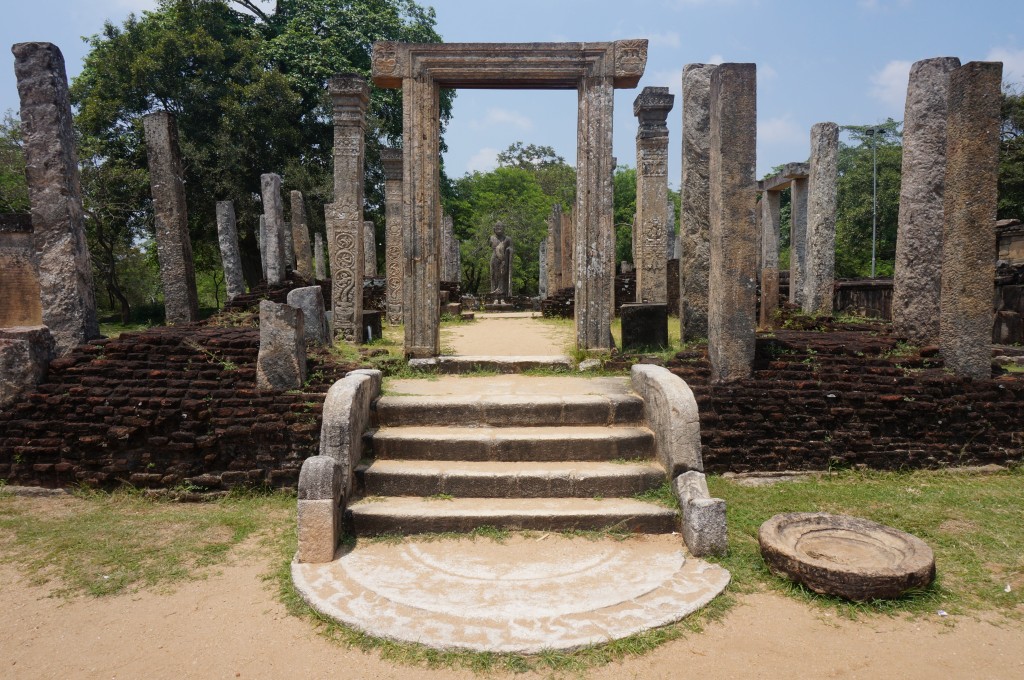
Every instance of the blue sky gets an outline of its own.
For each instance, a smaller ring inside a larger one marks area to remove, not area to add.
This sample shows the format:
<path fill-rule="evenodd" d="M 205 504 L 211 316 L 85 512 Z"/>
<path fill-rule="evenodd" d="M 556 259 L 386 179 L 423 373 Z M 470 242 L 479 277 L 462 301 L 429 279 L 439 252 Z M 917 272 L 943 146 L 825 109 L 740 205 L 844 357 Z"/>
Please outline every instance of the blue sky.
<path fill-rule="evenodd" d="M 637 90 L 615 90 L 614 151 L 620 163 L 634 164 L 636 123 L 631 104 L 642 86 L 668 86 L 676 95 L 676 106 L 670 114 L 670 185 L 679 188 L 681 148 L 680 73 L 686 62 L 755 62 L 758 68 L 758 176 L 777 164 L 807 159 L 811 124 L 825 120 L 845 124 L 869 124 L 903 116 L 907 73 L 912 61 L 937 56 L 957 56 L 963 61 L 993 59 L 1004 61 L 1004 80 L 1024 83 L 1024 37 L 1019 0 L 790 0 L 786 2 L 755 0 L 475 0 L 419 1 L 437 9 L 437 30 L 447 42 L 601 41 L 644 37 L 650 40 L 646 73 Z M 576 158 L 576 92 L 460 90 L 446 139 L 449 146 L 446 163 L 450 175 L 494 167 L 494 154 L 516 141 L 549 145 L 572 164 Z M 60 45 L 72 77 L 78 72 L 86 48 L 79 37 L 100 31 L 104 18 L 120 22 L 128 13 L 154 7 L 154 0 L 8 0 L 0 30 L 0 44 L 42 39 Z M 0 67 L 0 111 L 18 108 L 12 56 L 6 51 L 7 67 Z"/>

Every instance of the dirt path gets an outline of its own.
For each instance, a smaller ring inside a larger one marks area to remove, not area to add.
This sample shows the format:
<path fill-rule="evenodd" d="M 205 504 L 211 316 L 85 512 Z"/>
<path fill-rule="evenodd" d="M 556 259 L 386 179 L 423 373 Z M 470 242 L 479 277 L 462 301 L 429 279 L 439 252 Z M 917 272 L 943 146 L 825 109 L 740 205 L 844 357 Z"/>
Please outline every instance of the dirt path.
<path fill-rule="evenodd" d="M 472 678 L 469 672 L 404 666 L 382 660 L 377 652 L 366 653 L 336 645 L 317 635 L 306 621 L 289 616 L 262 576 L 268 570 L 267 557 L 236 549 L 234 561 L 206 580 L 184 584 L 168 594 L 145 592 L 101 599 L 79 598 L 68 601 L 48 597 L 49 590 L 27 584 L 11 566 L 0 567 L 0 593 L 5 607 L 0 621 L 0 677 L 16 679 L 63 678 Z M 668 644 L 647 655 L 592 670 L 586 677 L 622 680 L 633 678 L 922 678 L 1024 678 L 1024 622 L 1003 622 L 997 626 L 969 618 L 866 618 L 854 623 L 775 594 L 741 596 L 739 605 L 705 631 Z"/>
<path fill-rule="evenodd" d="M 478 314 L 475 322 L 443 328 L 441 342 L 444 351 L 453 350 L 453 354 L 465 356 L 548 356 L 566 354 L 573 339 L 571 326 L 548 323 L 524 314 Z"/>

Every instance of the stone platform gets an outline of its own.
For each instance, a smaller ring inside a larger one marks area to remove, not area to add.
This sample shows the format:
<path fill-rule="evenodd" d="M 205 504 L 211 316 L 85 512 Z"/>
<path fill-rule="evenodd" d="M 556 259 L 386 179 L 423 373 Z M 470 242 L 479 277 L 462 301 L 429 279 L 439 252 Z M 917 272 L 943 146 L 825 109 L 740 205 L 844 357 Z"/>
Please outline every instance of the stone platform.
<path fill-rule="evenodd" d="M 499 652 L 537 653 L 546 650 L 565 650 L 606 642 L 679 620 L 703 606 L 724 590 L 731 576 L 724 568 L 684 555 L 678 535 L 638 536 L 623 540 L 570 538 L 550 533 L 520 533 L 500 542 L 487 539 L 406 540 L 399 544 L 359 540 L 355 548 L 341 548 L 335 561 L 324 564 L 292 564 L 293 581 L 304 599 L 322 613 L 369 634 L 398 641 L 420 643 L 433 648 Z"/>

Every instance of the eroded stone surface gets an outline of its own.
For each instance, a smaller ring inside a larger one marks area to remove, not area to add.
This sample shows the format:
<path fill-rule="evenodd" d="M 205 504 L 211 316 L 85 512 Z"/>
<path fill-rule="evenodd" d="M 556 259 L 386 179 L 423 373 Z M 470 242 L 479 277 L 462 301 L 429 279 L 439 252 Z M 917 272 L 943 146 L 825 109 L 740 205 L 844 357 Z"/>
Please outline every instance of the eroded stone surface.
<path fill-rule="evenodd" d="M 499 544 L 491 541 L 407 541 L 399 545 L 363 544 L 328 565 L 292 564 L 293 580 L 305 599 L 321 612 L 373 635 L 440 648 L 456 648 L 483 651 L 533 653 L 548 649 L 570 649 L 619 638 L 680 619 L 708 603 L 727 586 L 729 575 L 723 568 L 683 556 L 676 538 L 634 538 L 627 541 L 588 541 L 550 536 L 544 541 L 517 536 Z"/>
<path fill-rule="evenodd" d="M 326 266 L 325 253 L 323 239 L 320 233 L 316 232 L 314 236 L 315 276 L 317 281 L 322 281 L 326 279 Z"/>
<path fill-rule="evenodd" d="M 943 257 L 940 314 L 940 347 L 946 367 L 958 375 L 981 379 L 991 377 L 991 347 L 993 320 L 993 288 L 999 149 L 1002 63 L 998 62 L 970 62 L 950 74 L 947 140 L 947 159 L 944 200 Z"/>
<path fill-rule="evenodd" d="M 286 304 L 280 304 L 264 299 L 260 304 L 260 344 L 257 362 L 256 382 L 259 389 L 280 391 L 300 388 L 306 377 L 306 358 L 303 311 Z"/>
<path fill-rule="evenodd" d="M 751 373 L 754 354 L 756 319 L 756 271 L 758 256 L 758 237 L 754 218 L 757 183 L 755 175 L 756 155 L 756 68 L 754 64 L 722 64 L 712 72 L 709 99 L 711 109 L 709 147 L 710 214 L 709 229 L 710 249 L 708 289 L 708 352 L 712 367 L 711 378 L 716 381 L 729 381 L 748 377 Z"/>
<path fill-rule="evenodd" d="M 711 497 L 706 482 L 705 475 L 701 472 L 691 470 L 679 475 L 673 482 L 673 488 L 682 513 L 682 531 L 684 542 L 691 553 L 696 556 L 717 555 L 725 555 L 728 549 L 725 500 Z"/>
<path fill-rule="evenodd" d="M 915 536 L 862 518 L 824 513 L 786 513 L 773 516 L 760 527 L 758 537 L 763 557 L 773 572 L 803 584 L 816 592 L 843 597 L 855 601 L 897 597 L 909 589 L 927 587 L 935 578 L 934 555 L 930 547 Z"/>
<path fill-rule="evenodd" d="M 376 247 L 375 226 L 372 221 L 367 220 L 363 222 L 364 270 L 364 277 L 374 278 L 378 275 L 377 268 Z"/>
<path fill-rule="evenodd" d="M 903 149 L 895 265 L 893 283 L 892 316 L 894 333 L 919 346 L 933 342 L 938 338 L 941 273 L 943 209 L 946 165 L 946 132 L 948 109 L 949 74 L 961 64 L 956 57 L 941 57 L 915 62 L 910 70 L 903 128 Z"/>
<path fill-rule="evenodd" d="M 813 124 L 811 131 L 810 171 L 808 181 L 807 238 L 807 275 L 804 288 L 803 311 L 813 314 L 831 315 L 833 306 L 833 287 L 834 281 L 839 132 L 838 124 L 830 122 Z"/>
<path fill-rule="evenodd" d="M 708 282 L 709 270 L 709 226 L 710 222 L 709 201 L 710 85 L 711 75 L 718 66 L 707 64 L 689 64 L 684 67 L 682 81 L 683 147 L 680 228 L 681 235 L 680 284 L 680 313 L 681 337 L 685 340 L 707 337 Z"/>
<path fill-rule="evenodd" d="M 27 388 L 37 385 L 46 378 L 50 361 L 56 357 L 56 346 L 53 338 L 46 326 L 0 328 L 0 409 L 5 407 L 17 400 L 17 395 Z"/>
<path fill-rule="evenodd" d="M 381 149 L 381 159 L 385 176 L 385 274 L 387 281 L 387 307 L 386 314 L 388 323 L 394 325 L 401 324 L 403 319 L 403 303 L 404 253 L 402 226 L 402 198 L 403 176 L 402 149 Z"/>
<path fill-rule="evenodd" d="M 296 263 L 296 272 L 305 281 L 313 281 L 313 256 L 310 246 L 308 222 L 303 196 L 300 191 L 292 190 L 290 194 L 291 220 L 290 226 L 293 240 Z"/>
<path fill-rule="evenodd" d="M 218 201 L 216 205 L 216 212 L 218 235 L 218 240 L 225 280 L 226 292 L 229 299 L 245 293 L 245 285 L 238 242 L 237 227 L 233 201 Z"/>
<path fill-rule="evenodd" d="M 674 95 L 670 94 L 667 87 L 645 87 L 634 101 L 633 111 L 639 122 L 636 139 L 637 177 L 634 261 L 636 268 L 636 303 L 667 304 L 666 273 L 667 267 L 666 244 L 666 231 L 673 231 L 668 222 L 667 205 L 668 128 L 665 120 L 674 103 Z"/>
<path fill-rule="evenodd" d="M 51 330 L 59 354 L 65 354 L 82 342 L 99 336 L 91 263 L 86 237 L 81 197 L 81 188 L 64 57 L 56 45 L 40 42 L 17 43 L 11 48 L 15 58 L 14 66 L 21 104 L 20 109 L 26 167 L 25 171 L 31 205 L 34 244 L 43 323 Z"/>
<path fill-rule="evenodd" d="M 317 285 L 293 289 L 288 292 L 286 300 L 288 305 L 302 310 L 304 319 L 304 330 L 306 342 L 310 344 L 323 345 L 330 344 L 330 330 L 325 313 L 325 305 L 321 286 Z"/>
<path fill-rule="evenodd" d="M 284 280 L 286 272 L 285 226 L 281 193 L 281 177 L 274 173 L 266 173 L 261 176 L 261 187 L 265 226 L 265 237 L 262 243 L 267 283 L 271 285 L 278 285 Z"/>
<path fill-rule="evenodd" d="M 643 398 L 645 419 L 655 434 L 657 458 L 665 468 L 669 479 L 689 470 L 702 471 L 703 467 L 698 408 L 694 395 L 686 382 L 663 367 L 636 363 L 631 369 L 630 375 L 633 388 Z"/>

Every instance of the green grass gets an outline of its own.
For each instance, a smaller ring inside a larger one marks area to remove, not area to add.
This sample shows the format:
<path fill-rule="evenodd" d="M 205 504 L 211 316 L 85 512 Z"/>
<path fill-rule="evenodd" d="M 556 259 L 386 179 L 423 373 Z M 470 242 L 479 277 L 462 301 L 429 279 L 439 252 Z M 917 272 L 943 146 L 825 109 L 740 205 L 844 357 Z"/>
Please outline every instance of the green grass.
<path fill-rule="evenodd" d="M 185 504 L 147 499 L 138 493 L 122 492 L 110 494 L 89 492 L 58 504 L 51 499 L 32 501 L 7 495 L 0 496 L 0 560 L 19 565 L 34 584 L 56 583 L 56 595 L 84 594 L 99 596 L 156 587 L 203 576 L 227 558 L 230 549 L 254 534 L 290 519 L 294 509 L 294 496 L 278 494 L 268 496 L 236 495 L 209 504 Z"/>
<path fill-rule="evenodd" d="M 940 608 L 952 614 L 988 610 L 1019 617 L 1024 599 L 1024 527 L 1024 473 L 1020 470 L 992 475 L 975 475 L 925 471 L 900 473 L 886 472 L 847 472 L 764 487 L 743 487 L 714 475 L 708 478 L 711 495 L 727 500 L 730 554 L 718 561 L 733 573 L 733 588 L 749 592 L 766 587 L 852 615 L 862 612 L 932 612 Z M 818 595 L 770 574 L 761 559 L 756 538 L 759 525 L 777 512 L 821 511 L 856 515 L 898 528 L 920 537 L 935 551 L 938 576 L 933 587 L 898 600 L 853 604 L 835 598 Z M 1006 584 L 1011 584 L 1011 593 L 1005 592 Z"/>
<path fill-rule="evenodd" d="M 111 338 L 118 338 L 122 333 L 145 330 L 155 325 L 149 322 L 132 322 L 125 324 L 113 321 L 99 323 L 99 327 L 101 335 Z"/>

